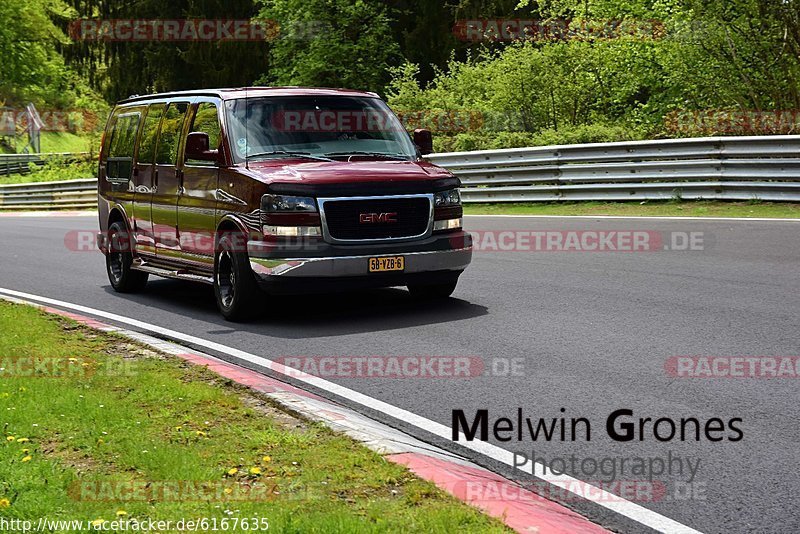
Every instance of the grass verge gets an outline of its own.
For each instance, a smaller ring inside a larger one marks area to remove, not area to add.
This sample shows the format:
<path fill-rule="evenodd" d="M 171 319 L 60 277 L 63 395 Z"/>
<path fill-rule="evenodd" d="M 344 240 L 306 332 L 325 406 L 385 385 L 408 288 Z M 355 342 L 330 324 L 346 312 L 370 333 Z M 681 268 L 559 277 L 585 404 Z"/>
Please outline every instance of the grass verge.
<path fill-rule="evenodd" d="M 283 411 L 269 401 L 205 369 L 152 351 L 123 337 L 97 332 L 30 307 L 0 302 L 0 413 L 3 419 L 0 440 L 0 517 L 36 521 L 40 518 L 90 521 L 207 520 L 205 531 L 227 519 L 228 531 L 245 531 L 243 518 L 268 520 L 270 530 L 293 532 L 506 532 L 505 527 L 348 438 Z M 29 358 L 38 362 L 33 372 Z"/>
<path fill-rule="evenodd" d="M 97 162 L 90 160 L 80 161 L 67 163 L 59 158 L 52 158 L 41 165 L 29 165 L 31 172 L 23 174 L 0 175 L 0 185 L 5 184 L 17 184 L 24 183 L 45 182 L 91 178 L 96 176 L 97 170 Z"/>
<path fill-rule="evenodd" d="M 68 152 L 72 153 L 79 152 L 92 152 L 97 153 L 100 138 L 100 134 L 84 134 L 80 135 L 68 132 L 42 132 L 40 135 L 40 150 L 44 153 L 63 153 Z"/>
<path fill-rule="evenodd" d="M 572 215 L 653 216 L 764 218 L 800 218 L 800 204 L 794 203 L 764 202 L 684 201 L 680 202 L 665 201 L 640 203 L 626 202 L 571 202 L 549 203 L 510 203 L 466 204 L 464 209 L 465 214 L 502 215 L 552 215 L 567 216 Z"/>

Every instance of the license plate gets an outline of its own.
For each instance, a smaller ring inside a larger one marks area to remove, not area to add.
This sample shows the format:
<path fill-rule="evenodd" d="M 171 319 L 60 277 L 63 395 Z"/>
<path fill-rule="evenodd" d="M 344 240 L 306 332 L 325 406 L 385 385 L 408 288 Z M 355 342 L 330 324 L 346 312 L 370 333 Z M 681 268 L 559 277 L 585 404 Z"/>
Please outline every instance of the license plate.
<path fill-rule="evenodd" d="M 369 258 L 369 272 L 401 271 L 403 271 L 405 266 L 404 257 L 402 256 L 396 256 L 394 257 L 377 257 Z"/>

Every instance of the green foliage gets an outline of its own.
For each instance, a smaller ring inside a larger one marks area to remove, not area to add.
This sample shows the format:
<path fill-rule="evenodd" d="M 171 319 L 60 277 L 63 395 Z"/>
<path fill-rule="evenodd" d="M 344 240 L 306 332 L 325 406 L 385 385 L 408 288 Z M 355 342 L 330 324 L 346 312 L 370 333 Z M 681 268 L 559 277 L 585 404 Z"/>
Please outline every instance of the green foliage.
<path fill-rule="evenodd" d="M 58 47 L 69 41 L 56 23 L 74 16 L 74 12 L 61 0 L 3 0 L 0 4 L 0 67 L 0 104 L 18 106 L 31 101 L 41 107 L 45 105 L 60 108 L 71 106 L 82 100 L 96 101 L 85 81 L 76 76 L 74 71 L 66 66 L 64 59 L 58 51 Z"/>
<path fill-rule="evenodd" d="M 645 138 L 643 131 L 617 125 L 588 124 L 571 127 L 563 127 L 557 130 L 553 129 L 545 129 L 536 133 L 512 131 L 482 131 L 463 133 L 452 135 L 434 135 L 434 145 L 436 152 L 454 152 L 478 150 L 493 150 L 507 148 L 519 148 L 524 147 L 592 143 L 639 140 Z"/>
<path fill-rule="evenodd" d="M 223 40 L 219 41 L 156 41 L 116 42 L 78 41 L 64 51 L 69 60 L 109 102 L 113 102 L 135 94 L 202 88 L 224 87 L 248 85 L 268 68 L 269 43 L 265 41 L 246 41 Z M 133 2 L 114 0 L 72 0 L 80 18 L 95 19 L 206 19 L 245 20 L 254 17 L 257 12 L 254 0 L 173 0 L 166 3 L 160 0 L 144 0 Z"/>
<path fill-rule="evenodd" d="M 670 119 L 676 112 L 709 111 L 800 110 L 800 11 L 797 0 L 466 0 L 447 4 L 432 0 L 191 0 L 123 2 L 119 0 L 4 0 L 0 6 L 0 102 L 17 107 L 29 100 L 46 109 L 82 108 L 107 113 L 96 94 L 113 101 L 138 93 L 209 87 L 242 86 L 258 81 L 269 84 L 347 87 L 386 93 L 396 111 L 438 113 L 466 112 L 484 119 L 480 130 L 436 131 L 436 148 L 460 149 L 691 135 L 759 132 L 729 132 L 719 128 L 676 130 Z M 274 39 L 257 42 L 75 42 L 65 37 L 65 28 L 75 18 L 102 19 L 268 19 L 280 25 Z M 489 18 L 524 19 L 592 24 L 622 23 L 652 28 L 652 35 L 581 36 L 564 39 L 477 43 L 459 40 L 452 28 L 457 21 Z"/>
<path fill-rule="evenodd" d="M 378 91 L 388 82 L 388 68 L 400 61 L 400 46 L 392 39 L 387 11 L 383 4 L 374 0 L 261 0 L 263 7 L 258 18 L 276 20 L 281 28 L 280 36 L 273 44 L 271 52 L 272 68 L 262 77 L 261 82 L 290 85 L 340 87 Z"/>
<path fill-rule="evenodd" d="M 473 53 L 460 60 L 453 54 L 444 68 L 438 69 L 428 84 L 421 80 L 419 66 L 409 63 L 394 69 L 388 91 L 390 103 L 395 109 L 440 110 L 467 110 L 495 117 L 481 131 L 440 136 L 437 148 L 461 150 L 507 146 L 571 143 L 689 135 L 697 133 L 670 128 L 669 115 L 686 110 L 739 110 L 743 111 L 788 110 L 800 108 L 800 24 L 796 0 L 711 0 L 629 0 L 622 2 L 607 0 L 553 0 L 534 5 L 541 18 L 575 20 L 602 24 L 611 21 L 645 22 L 654 30 L 651 35 L 620 35 L 613 38 L 588 37 L 562 40 L 534 40 L 512 42 L 505 45 L 476 45 Z M 519 6 L 532 7 L 525 0 Z"/>

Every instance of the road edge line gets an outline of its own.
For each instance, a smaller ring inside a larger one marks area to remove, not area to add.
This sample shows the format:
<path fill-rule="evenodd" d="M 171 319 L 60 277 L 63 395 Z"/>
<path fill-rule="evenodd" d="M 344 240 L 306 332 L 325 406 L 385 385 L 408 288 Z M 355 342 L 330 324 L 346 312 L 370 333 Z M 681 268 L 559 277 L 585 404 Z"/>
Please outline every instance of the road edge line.
<path fill-rule="evenodd" d="M 334 431 L 343 433 L 392 462 L 404 467 L 420 478 L 430 482 L 459 500 L 499 520 L 517 532 L 528 534 L 532 526 L 539 534 L 611 534 L 607 530 L 579 514 L 557 503 L 548 500 L 499 475 L 468 461 L 361 414 L 291 385 L 198 351 L 187 351 L 187 347 L 101 322 L 85 316 L 21 299 L 0 295 L 0 299 L 35 307 L 47 313 L 67 318 L 95 330 L 120 335 L 163 353 L 180 358 L 192 364 L 205 367 L 216 374 L 269 398 L 288 411 L 296 413 L 312 421 L 321 422 Z"/>
<path fill-rule="evenodd" d="M 451 429 L 442 424 L 375 398 L 318 377 L 310 375 L 277 363 L 267 358 L 238 349 L 131 318 L 77 304 L 0 287 L 0 295 L 79 312 L 135 327 L 176 341 L 180 341 L 224 354 L 239 362 L 246 362 L 256 367 L 270 371 L 326 392 L 375 412 L 379 412 L 391 418 L 443 439 L 451 439 Z M 461 447 L 535 477 L 635 522 L 657 531 L 673 534 L 702 534 L 695 529 L 621 497 L 615 500 L 594 500 L 575 489 L 575 485 L 600 495 L 604 490 L 565 474 L 547 473 L 545 466 L 540 463 L 529 461 L 524 465 L 516 465 L 512 452 L 488 442 L 458 442 Z"/>

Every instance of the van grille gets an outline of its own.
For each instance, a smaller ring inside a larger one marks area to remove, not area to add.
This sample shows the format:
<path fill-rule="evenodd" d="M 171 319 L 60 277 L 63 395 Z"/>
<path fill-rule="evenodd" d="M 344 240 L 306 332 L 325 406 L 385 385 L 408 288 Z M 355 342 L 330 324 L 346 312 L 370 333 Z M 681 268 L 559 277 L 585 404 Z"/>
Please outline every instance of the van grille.
<path fill-rule="evenodd" d="M 330 200 L 325 202 L 323 207 L 328 233 L 333 239 L 342 240 L 394 239 L 421 236 L 427 231 L 430 223 L 430 201 L 427 196 L 392 198 L 377 198 L 350 200 Z M 393 214 L 390 218 L 396 222 L 385 221 L 386 214 Z"/>

